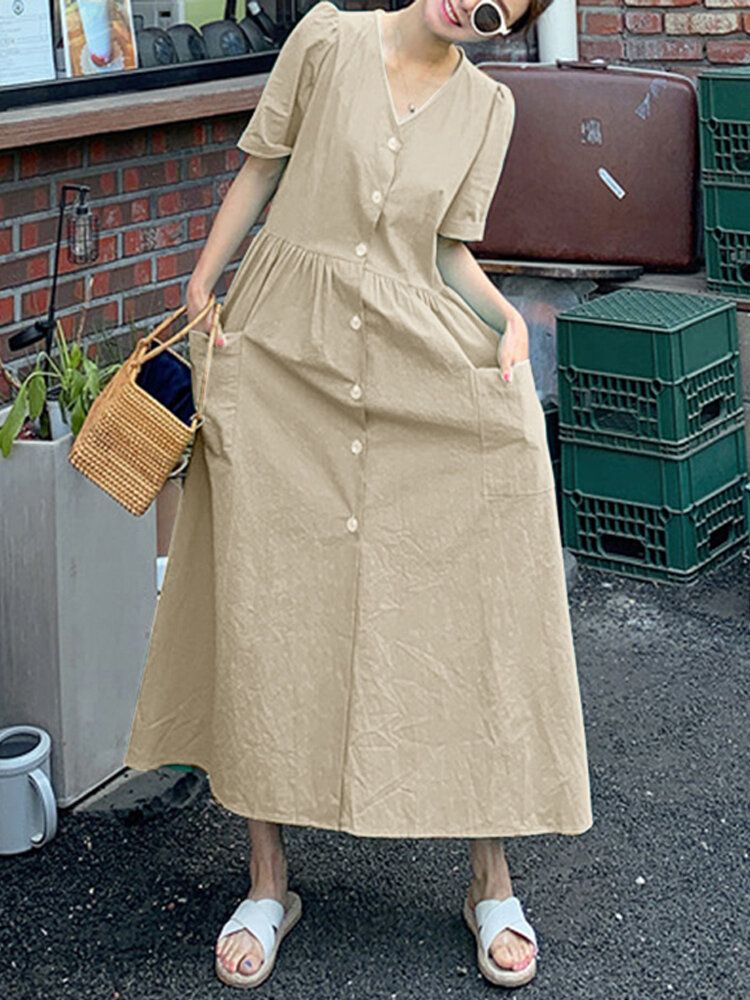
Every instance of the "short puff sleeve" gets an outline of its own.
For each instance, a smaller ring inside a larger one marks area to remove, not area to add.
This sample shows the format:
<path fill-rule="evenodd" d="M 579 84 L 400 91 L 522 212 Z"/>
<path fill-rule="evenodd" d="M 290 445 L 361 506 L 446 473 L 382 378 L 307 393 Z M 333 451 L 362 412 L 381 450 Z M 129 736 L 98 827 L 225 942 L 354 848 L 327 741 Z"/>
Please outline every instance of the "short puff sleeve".
<path fill-rule="evenodd" d="M 457 192 L 450 203 L 438 228 L 438 234 L 449 238 L 467 241 L 480 241 L 484 236 L 488 213 L 503 169 L 515 122 L 515 99 L 509 87 L 496 81 L 496 88 L 483 140 Z"/>
<path fill-rule="evenodd" d="M 327 53 L 334 48 L 338 33 L 339 9 L 329 0 L 318 0 L 298 21 L 283 42 L 250 120 L 237 142 L 238 147 L 252 155 L 268 158 L 290 156 L 321 65 Z"/>

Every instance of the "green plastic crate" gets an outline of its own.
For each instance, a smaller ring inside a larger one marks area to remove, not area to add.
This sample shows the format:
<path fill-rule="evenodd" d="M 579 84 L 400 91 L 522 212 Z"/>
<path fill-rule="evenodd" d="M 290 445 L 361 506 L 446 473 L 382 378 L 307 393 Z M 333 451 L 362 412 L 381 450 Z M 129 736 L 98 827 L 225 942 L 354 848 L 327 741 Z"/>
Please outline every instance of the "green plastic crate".
<path fill-rule="evenodd" d="M 750 486 L 746 475 L 741 475 L 684 511 L 633 503 L 564 489 L 562 501 L 563 537 L 566 545 L 579 561 L 598 569 L 647 580 L 659 580 L 666 583 L 691 583 L 709 567 L 714 568 L 736 556 L 748 546 L 748 526 L 750 522 Z"/>
<path fill-rule="evenodd" d="M 705 68 L 698 73 L 697 84 L 699 115 L 702 120 L 742 121 L 750 123 L 750 67 L 725 67 L 723 68 Z"/>
<path fill-rule="evenodd" d="M 559 420 L 560 431 L 569 439 L 598 442 L 604 445 L 665 454 L 681 455 L 723 433 L 727 421 L 742 419 L 743 412 L 741 373 L 739 355 L 736 351 L 703 369 L 672 383 L 652 378 L 636 378 L 578 369 L 572 366 L 560 367 L 558 372 Z"/>
<path fill-rule="evenodd" d="M 558 314 L 556 321 L 559 366 L 595 372 L 675 382 L 699 371 L 738 350 L 736 307 L 734 300 L 717 296 L 655 291 L 635 288 L 623 288 L 575 306 Z"/>
<path fill-rule="evenodd" d="M 718 183 L 703 185 L 703 208 L 705 228 L 712 230 L 721 229 L 742 232 L 750 232 L 750 187 L 739 187 Z"/>
<path fill-rule="evenodd" d="M 720 183 L 746 189 L 750 189 L 750 121 L 708 119 L 699 121 L 700 151 L 700 176 L 703 183 Z"/>
<path fill-rule="evenodd" d="M 566 438 L 564 428 L 560 429 L 562 491 L 578 491 L 582 494 L 676 510 L 685 510 L 709 494 L 715 492 L 738 475 L 747 472 L 744 418 L 729 423 L 720 436 L 680 457 L 638 452 Z"/>
<path fill-rule="evenodd" d="M 750 232 L 720 229 L 710 229 L 706 228 L 704 234 L 706 281 L 708 289 L 738 298 L 750 298 Z"/>

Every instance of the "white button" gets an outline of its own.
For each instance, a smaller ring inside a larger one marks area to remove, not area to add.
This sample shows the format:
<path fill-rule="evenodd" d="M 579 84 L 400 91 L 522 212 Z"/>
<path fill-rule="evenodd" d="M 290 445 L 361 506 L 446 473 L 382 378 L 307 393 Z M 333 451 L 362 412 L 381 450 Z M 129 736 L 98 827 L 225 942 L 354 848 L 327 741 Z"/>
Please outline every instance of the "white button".
<path fill-rule="evenodd" d="M 390 149 L 394 151 L 398 150 L 398 141 L 396 137 L 392 136 L 388 140 L 387 144 Z"/>
<path fill-rule="evenodd" d="M 355 532 L 358 527 L 358 522 L 356 517 L 352 515 L 348 519 L 346 523 L 347 529 L 351 532 Z"/>
<path fill-rule="evenodd" d="M 351 317 L 350 322 L 350 326 L 355 330 L 360 328 L 362 324 L 361 318 L 357 313 Z"/>
<path fill-rule="evenodd" d="M 360 243 L 356 246 L 355 251 L 358 256 L 363 256 L 367 251 L 367 245 L 364 243 Z"/>
<path fill-rule="evenodd" d="M 377 191 L 373 191 L 371 196 L 374 203 L 379 204 L 382 200 L 382 196 L 381 192 L 376 190 Z"/>
<path fill-rule="evenodd" d="M 362 452 L 363 446 L 363 442 L 359 439 L 354 439 L 351 443 L 351 450 L 354 454 L 358 454 Z"/>
<path fill-rule="evenodd" d="M 358 384 L 354 384 L 350 389 L 350 394 L 353 399 L 358 400 L 362 397 L 362 387 Z"/>

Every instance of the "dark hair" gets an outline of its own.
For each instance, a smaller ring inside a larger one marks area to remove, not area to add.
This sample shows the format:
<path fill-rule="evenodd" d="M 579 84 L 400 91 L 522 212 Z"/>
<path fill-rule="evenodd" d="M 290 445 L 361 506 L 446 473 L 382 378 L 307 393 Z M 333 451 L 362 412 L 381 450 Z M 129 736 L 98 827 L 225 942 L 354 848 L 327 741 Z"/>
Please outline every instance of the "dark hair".
<path fill-rule="evenodd" d="M 530 0 L 529 5 L 522 15 L 513 22 L 510 27 L 510 36 L 505 37 L 515 36 L 521 34 L 525 37 L 534 23 L 551 4 L 554 0 Z"/>

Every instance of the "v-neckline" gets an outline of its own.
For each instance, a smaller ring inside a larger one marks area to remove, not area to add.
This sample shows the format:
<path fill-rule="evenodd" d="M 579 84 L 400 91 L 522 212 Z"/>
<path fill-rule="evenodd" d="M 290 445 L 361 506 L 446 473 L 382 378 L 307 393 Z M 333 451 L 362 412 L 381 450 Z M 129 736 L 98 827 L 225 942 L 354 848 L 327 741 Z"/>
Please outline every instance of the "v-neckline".
<path fill-rule="evenodd" d="M 377 7 L 372 10 L 375 30 L 380 68 L 385 91 L 393 120 L 397 127 L 402 128 L 415 118 L 435 100 L 457 77 L 466 59 L 465 51 L 461 46 L 457 46 L 460 53 L 460 58 L 451 75 L 413 112 L 403 119 L 399 119 L 388 78 L 381 26 L 381 20 L 382 8 Z"/>

